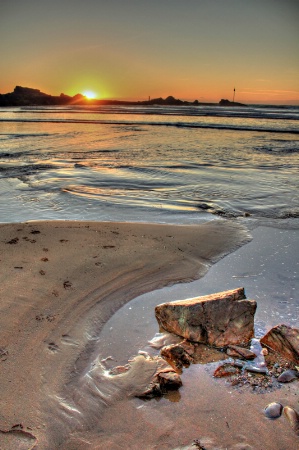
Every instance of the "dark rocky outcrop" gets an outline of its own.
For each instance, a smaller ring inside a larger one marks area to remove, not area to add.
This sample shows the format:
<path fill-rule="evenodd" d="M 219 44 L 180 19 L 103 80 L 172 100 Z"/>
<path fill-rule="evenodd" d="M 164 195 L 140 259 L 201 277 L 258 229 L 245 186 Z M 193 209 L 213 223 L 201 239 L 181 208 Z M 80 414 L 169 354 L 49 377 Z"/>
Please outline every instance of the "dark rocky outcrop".
<path fill-rule="evenodd" d="M 232 107 L 239 106 L 245 107 L 248 105 L 236 102 L 232 102 L 227 99 L 221 99 L 219 103 L 219 106 L 234 106 Z"/>
<path fill-rule="evenodd" d="M 37 89 L 28 88 L 26 87 L 16 86 L 13 92 L 5 94 L 0 95 L 0 106 L 40 106 L 59 105 L 78 104 L 86 102 L 86 98 L 82 95 L 78 94 L 73 97 L 63 94 L 63 93 L 58 96 L 54 96 L 44 93 Z"/>
<path fill-rule="evenodd" d="M 151 106 L 155 105 L 176 106 L 217 106 L 217 103 L 202 103 L 197 100 L 191 102 L 178 99 L 170 95 L 164 99 L 162 97 L 141 101 L 105 100 L 100 100 L 96 99 L 90 100 L 81 94 L 77 94 L 73 97 L 63 94 L 63 93 L 58 96 L 54 96 L 44 93 L 37 89 L 29 88 L 20 86 L 16 86 L 13 92 L 4 94 L 0 94 L 0 106 L 34 106 L 69 105 L 75 104 L 84 105 L 88 104 L 97 105 L 134 105 Z M 246 106 L 239 103 L 231 102 L 227 100 L 221 100 L 219 103 L 220 106 Z"/>

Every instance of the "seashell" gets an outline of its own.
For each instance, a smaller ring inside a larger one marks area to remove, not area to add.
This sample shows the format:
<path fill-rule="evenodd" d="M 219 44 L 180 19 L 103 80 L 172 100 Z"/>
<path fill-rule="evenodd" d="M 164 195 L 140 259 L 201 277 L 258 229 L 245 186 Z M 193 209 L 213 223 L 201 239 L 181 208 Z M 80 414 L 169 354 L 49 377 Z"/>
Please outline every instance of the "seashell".
<path fill-rule="evenodd" d="M 299 416 L 297 412 L 292 407 L 286 406 L 283 409 L 284 414 L 288 420 L 294 432 L 299 436 Z"/>
<path fill-rule="evenodd" d="M 274 419 L 280 417 L 283 409 L 283 407 L 280 403 L 276 402 L 273 402 L 266 406 L 265 410 L 264 408 L 264 413 L 267 418 Z"/>
<path fill-rule="evenodd" d="M 280 374 L 277 380 L 282 383 L 286 383 L 291 381 L 297 378 L 298 374 L 295 370 L 287 369 L 289 370 L 287 370 Z"/>

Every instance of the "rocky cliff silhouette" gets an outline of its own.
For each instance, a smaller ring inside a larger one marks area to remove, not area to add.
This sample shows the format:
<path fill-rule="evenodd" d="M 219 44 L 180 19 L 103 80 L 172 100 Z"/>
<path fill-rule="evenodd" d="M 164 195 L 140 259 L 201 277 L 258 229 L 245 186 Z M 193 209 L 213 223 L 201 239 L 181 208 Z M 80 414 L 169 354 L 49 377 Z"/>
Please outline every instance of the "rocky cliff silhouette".
<path fill-rule="evenodd" d="M 0 106 L 40 106 L 63 105 L 84 105 L 88 104 L 97 105 L 162 105 L 177 106 L 218 105 L 214 103 L 201 103 L 196 100 L 193 102 L 184 101 L 171 96 L 164 99 L 162 97 L 146 100 L 148 101 L 132 101 L 110 100 L 88 100 L 83 94 L 77 94 L 72 97 L 62 93 L 60 96 L 54 96 L 41 92 L 40 90 L 26 87 L 16 86 L 13 92 L 5 94 L 0 94 Z M 219 103 L 220 106 L 247 106 L 240 103 L 232 102 L 222 99 Z"/>

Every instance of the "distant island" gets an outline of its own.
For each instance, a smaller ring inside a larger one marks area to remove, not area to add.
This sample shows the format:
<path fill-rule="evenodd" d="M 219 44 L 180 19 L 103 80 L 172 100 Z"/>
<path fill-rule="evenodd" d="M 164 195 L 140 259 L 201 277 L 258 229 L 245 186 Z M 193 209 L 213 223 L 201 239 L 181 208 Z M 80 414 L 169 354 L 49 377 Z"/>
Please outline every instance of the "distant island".
<path fill-rule="evenodd" d="M 0 94 L 0 106 L 4 107 L 15 106 L 34 106 L 85 105 L 148 105 L 158 105 L 181 106 L 198 106 L 202 105 L 213 106 L 217 105 L 226 107 L 227 106 L 248 106 L 243 104 L 223 99 L 218 103 L 200 103 L 197 99 L 193 102 L 184 101 L 170 96 L 164 99 L 160 97 L 161 98 L 150 99 L 146 101 L 132 101 L 110 100 L 100 100 L 94 99 L 90 100 L 82 94 L 77 94 L 73 97 L 62 93 L 58 96 L 54 96 L 44 93 L 37 89 L 18 86 L 16 86 L 13 92 L 5 94 Z"/>

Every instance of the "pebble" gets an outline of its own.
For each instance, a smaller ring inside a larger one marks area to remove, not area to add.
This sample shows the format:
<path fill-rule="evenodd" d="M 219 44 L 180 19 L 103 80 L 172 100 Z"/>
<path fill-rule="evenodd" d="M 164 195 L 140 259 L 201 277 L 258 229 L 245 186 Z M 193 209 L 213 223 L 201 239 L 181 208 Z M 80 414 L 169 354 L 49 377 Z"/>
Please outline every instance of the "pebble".
<path fill-rule="evenodd" d="M 295 433 L 299 436 L 299 416 L 296 410 L 291 407 L 287 406 L 286 405 L 283 409 L 284 414 L 288 420 L 291 427 Z"/>
<path fill-rule="evenodd" d="M 267 418 L 274 419 L 280 417 L 283 409 L 283 407 L 280 403 L 276 402 L 274 402 L 267 405 L 268 406 L 264 409 L 264 413 Z"/>
<path fill-rule="evenodd" d="M 298 374 L 295 370 L 288 369 L 280 374 L 277 380 L 282 383 L 286 383 L 292 381 L 297 378 Z"/>

